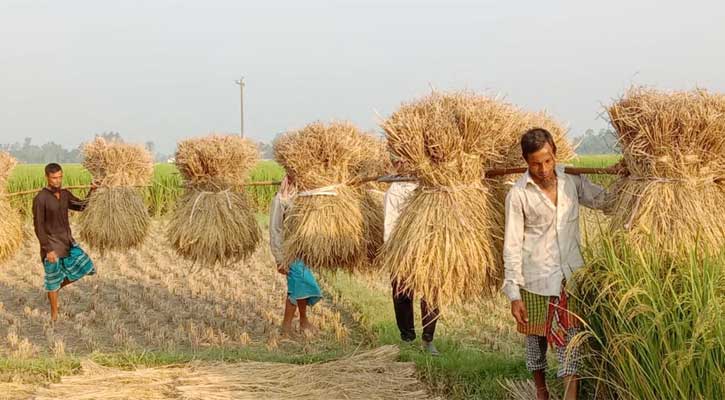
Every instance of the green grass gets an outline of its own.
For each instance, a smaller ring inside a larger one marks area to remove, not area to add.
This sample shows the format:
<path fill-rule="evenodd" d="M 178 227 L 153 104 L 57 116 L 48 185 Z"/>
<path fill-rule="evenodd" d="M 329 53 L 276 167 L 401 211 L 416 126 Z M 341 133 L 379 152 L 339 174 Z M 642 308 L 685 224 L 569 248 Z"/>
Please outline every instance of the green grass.
<path fill-rule="evenodd" d="M 468 344 L 454 332 L 447 331 L 445 335 L 438 330 L 435 342 L 442 355 L 438 357 L 432 357 L 420 350 L 420 343 L 413 345 L 401 345 L 401 360 L 414 362 L 421 380 L 427 383 L 431 389 L 452 399 L 508 399 L 506 392 L 498 382 L 503 379 L 526 379 L 531 376 L 526 370 L 523 355 L 499 352 Z M 401 344 L 400 335 L 394 318 L 392 300 L 387 294 L 368 286 L 346 272 L 326 273 L 323 277 L 325 287 L 332 292 L 333 296 L 350 310 L 368 334 L 368 340 L 374 345 Z M 445 315 L 439 323 L 440 327 L 446 324 Z M 415 314 L 419 315 L 417 304 Z"/>

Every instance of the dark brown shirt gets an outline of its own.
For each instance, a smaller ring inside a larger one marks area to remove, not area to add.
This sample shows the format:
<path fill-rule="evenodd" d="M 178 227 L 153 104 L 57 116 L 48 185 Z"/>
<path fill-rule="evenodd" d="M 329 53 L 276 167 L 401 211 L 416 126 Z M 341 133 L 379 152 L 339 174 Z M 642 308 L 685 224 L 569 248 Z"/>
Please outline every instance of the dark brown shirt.
<path fill-rule="evenodd" d="M 33 212 L 35 233 L 40 243 L 40 247 L 41 259 L 44 260 L 49 252 L 54 251 L 59 259 L 68 256 L 71 245 L 75 242 L 72 236 L 68 215 L 68 210 L 83 211 L 87 205 L 87 200 L 80 200 L 67 190 L 61 188 L 59 200 L 49 188 L 44 188 L 35 197 L 33 203 Z"/>

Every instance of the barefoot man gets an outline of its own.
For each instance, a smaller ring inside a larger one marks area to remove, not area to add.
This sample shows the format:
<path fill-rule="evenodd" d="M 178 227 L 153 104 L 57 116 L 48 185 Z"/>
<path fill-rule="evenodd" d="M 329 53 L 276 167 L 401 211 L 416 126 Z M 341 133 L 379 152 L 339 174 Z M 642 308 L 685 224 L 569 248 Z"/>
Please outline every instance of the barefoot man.
<path fill-rule="evenodd" d="M 284 303 L 284 310 L 282 326 L 282 334 L 288 336 L 293 333 L 292 324 L 297 309 L 299 309 L 300 331 L 313 332 L 313 327 L 307 317 L 307 308 L 313 306 L 322 299 L 322 292 L 310 268 L 301 260 L 296 260 L 287 266 L 285 262 L 284 249 L 284 223 L 297 191 L 294 176 L 288 173 L 284 178 L 280 187 L 271 204 L 269 230 L 271 251 L 275 260 L 277 271 L 286 276 L 288 285 Z"/>
<path fill-rule="evenodd" d="M 579 349 L 568 345 L 577 331 L 578 323 L 574 301 L 567 296 L 566 283 L 574 272 L 584 264 L 580 250 L 579 209 L 580 204 L 593 209 L 604 209 L 608 195 L 604 189 L 593 184 L 586 177 L 566 174 L 563 168 L 556 165 L 556 146 L 551 134 L 544 129 L 536 128 L 525 133 L 521 140 L 522 155 L 528 166 L 528 171 L 513 186 L 506 198 L 506 214 L 504 255 L 505 277 L 503 290 L 511 302 L 511 311 L 517 323 L 518 331 L 526 335 L 526 366 L 533 374 L 537 392 L 537 399 L 550 399 L 545 380 L 547 346 L 555 347 L 559 363 L 558 376 L 564 380 L 565 400 L 577 399 L 577 373 L 580 360 Z"/>
<path fill-rule="evenodd" d="M 69 191 L 62 188 L 63 172 L 60 165 L 52 163 L 45 166 L 45 176 L 48 184 L 36 195 L 33 201 L 33 207 L 34 229 L 40 244 L 40 251 L 45 273 L 44 284 L 50 304 L 52 321 L 56 321 L 58 317 L 58 293 L 59 289 L 95 272 L 93 264 L 89 257 L 75 242 L 72 236 L 68 215 L 68 210 L 83 211 L 86 206 L 86 200 L 80 200 Z"/>

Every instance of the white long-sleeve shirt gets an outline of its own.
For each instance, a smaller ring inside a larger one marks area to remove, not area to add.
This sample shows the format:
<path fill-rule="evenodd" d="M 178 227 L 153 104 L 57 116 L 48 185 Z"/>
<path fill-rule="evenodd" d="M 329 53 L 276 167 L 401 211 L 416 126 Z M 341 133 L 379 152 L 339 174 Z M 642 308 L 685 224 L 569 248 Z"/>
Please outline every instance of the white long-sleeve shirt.
<path fill-rule="evenodd" d="M 384 241 L 387 241 L 391 234 L 396 224 L 402 210 L 402 208 L 407 199 L 410 195 L 417 187 L 417 183 L 403 182 L 394 182 L 385 193 L 384 198 Z"/>
<path fill-rule="evenodd" d="M 270 209 L 269 231 L 270 247 L 272 254 L 277 264 L 284 264 L 284 259 L 283 245 L 284 239 L 284 222 L 285 214 L 289 206 L 289 202 L 282 200 L 278 192 L 273 199 Z"/>
<path fill-rule="evenodd" d="M 586 177 L 566 174 L 562 165 L 557 167 L 557 206 L 553 203 L 535 183 L 527 171 L 513 186 L 506 197 L 506 213 L 504 249 L 503 253 L 505 273 L 503 291 L 511 301 L 521 299 L 520 288 L 533 293 L 548 296 L 559 296 L 563 279 L 569 279 L 573 273 L 584 264 L 580 248 L 579 209 L 580 204 L 593 209 L 602 209 L 606 206 L 608 194 L 605 189 L 590 182 Z"/>

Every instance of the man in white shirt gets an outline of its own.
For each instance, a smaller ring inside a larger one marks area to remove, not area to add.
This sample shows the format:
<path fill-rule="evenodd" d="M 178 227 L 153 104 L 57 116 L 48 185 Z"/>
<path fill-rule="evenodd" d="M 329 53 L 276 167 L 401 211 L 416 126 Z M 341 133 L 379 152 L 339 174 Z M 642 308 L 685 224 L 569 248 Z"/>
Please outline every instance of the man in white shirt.
<path fill-rule="evenodd" d="M 391 184 L 390 188 L 386 191 L 384 199 L 384 241 L 388 240 L 397 222 L 399 216 L 408 198 L 417 187 L 417 183 L 405 182 L 396 182 Z M 397 282 L 393 280 L 392 285 L 394 309 L 397 325 L 401 335 L 401 339 L 405 342 L 411 342 L 415 340 L 413 293 L 401 291 Z M 423 328 L 422 338 L 423 350 L 434 356 L 440 355 L 433 343 L 433 339 L 439 314 L 437 309 L 433 309 L 426 303 L 425 299 L 421 299 L 420 305 Z"/>
<path fill-rule="evenodd" d="M 595 209 L 603 209 L 608 203 L 608 194 L 605 189 L 591 183 L 586 177 L 566 174 L 563 168 L 556 165 L 556 147 L 552 135 L 544 129 L 536 128 L 525 133 L 521 140 L 522 154 L 528 165 L 528 170 L 514 185 L 506 197 L 506 216 L 504 254 L 505 276 L 503 290 L 511 302 L 511 311 L 517 323 L 517 331 L 526 334 L 526 366 L 533 374 L 537 390 L 537 399 L 549 399 L 545 380 L 547 343 L 555 345 L 560 365 L 557 375 L 565 381 L 565 399 L 577 399 L 577 371 L 580 361 L 578 350 L 572 347 L 567 358 L 566 346 L 577 332 L 578 322 L 571 298 L 566 295 L 565 282 L 584 264 L 580 248 L 579 215 L 579 204 Z"/>

